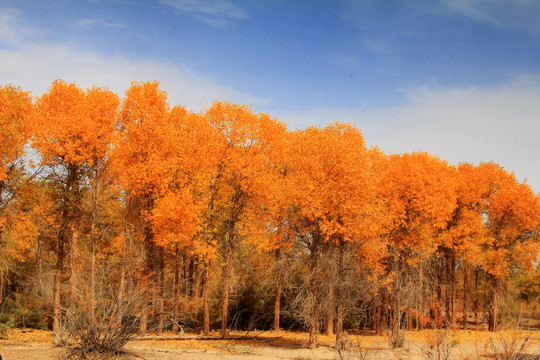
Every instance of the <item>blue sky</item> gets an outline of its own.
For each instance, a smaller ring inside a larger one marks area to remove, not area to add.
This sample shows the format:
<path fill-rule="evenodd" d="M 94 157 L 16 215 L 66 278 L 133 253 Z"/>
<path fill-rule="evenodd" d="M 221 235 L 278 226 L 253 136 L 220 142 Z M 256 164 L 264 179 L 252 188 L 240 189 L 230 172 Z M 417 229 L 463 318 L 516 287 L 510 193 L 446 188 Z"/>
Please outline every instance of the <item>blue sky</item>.
<path fill-rule="evenodd" d="M 84 87 L 105 85 L 121 95 L 132 81 L 158 80 L 169 95 L 169 101 L 197 111 L 217 100 L 252 104 L 255 111 L 268 113 L 287 123 L 291 129 L 342 121 L 355 123 L 363 130 L 367 143 L 379 146 L 389 154 L 423 149 L 452 163 L 496 161 L 540 191 L 540 28 L 540 0 L 361 0 L 353 1 L 289 0 L 206 0 L 29 1 L 0 0 L 0 82 L 18 85 L 39 97 L 57 77 Z"/>

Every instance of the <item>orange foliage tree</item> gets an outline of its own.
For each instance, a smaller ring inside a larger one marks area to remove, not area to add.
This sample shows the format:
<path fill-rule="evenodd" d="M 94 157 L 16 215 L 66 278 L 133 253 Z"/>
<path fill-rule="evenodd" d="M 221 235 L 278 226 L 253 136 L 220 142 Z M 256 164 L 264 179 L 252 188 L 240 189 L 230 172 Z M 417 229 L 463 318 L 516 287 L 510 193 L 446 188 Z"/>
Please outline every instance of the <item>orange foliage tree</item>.
<path fill-rule="evenodd" d="M 70 249 L 70 294 L 72 301 L 77 290 L 78 256 L 78 246 L 81 216 L 81 204 L 83 193 L 86 187 L 89 173 L 110 150 L 111 137 L 114 133 L 117 107 L 119 102 L 118 97 L 107 89 L 94 88 L 84 91 L 74 84 L 70 84 L 57 80 L 51 86 L 48 92 L 44 94 L 36 101 L 35 112 L 31 122 L 32 147 L 38 151 L 41 158 L 41 165 L 47 167 L 46 177 L 55 186 L 57 195 L 58 235 L 55 251 L 57 256 L 55 271 L 54 298 L 54 316 L 53 329 L 60 335 L 61 297 L 60 288 L 65 266 L 66 246 Z"/>
<path fill-rule="evenodd" d="M 386 236 L 387 251 L 385 260 L 387 288 L 381 288 L 382 297 L 389 302 L 391 313 L 391 322 L 392 330 L 397 337 L 401 327 L 401 316 L 405 308 L 416 305 L 419 314 L 424 314 L 423 303 L 424 304 L 422 263 L 430 259 L 437 248 L 436 238 L 452 215 L 456 203 L 452 168 L 439 159 L 426 153 L 401 154 L 390 156 L 384 185 L 382 190 L 392 222 L 388 228 Z M 418 294 L 411 294 L 413 288 L 418 289 Z M 418 301 L 412 301 L 416 297 Z"/>
<path fill-rule="evenodd" d="M 15 187 L 14 178 L 20 170 L 20 160 L 24 152 L 24 147 L 28 141 L 26 128 L 27 124 L 27 119 L 31 116 L 33 107 L 29 94 L 11 85 L 0 86 L 0 142 L 2 145 L 0 151 L 0 240 L 1 238 L 3 222 L 5 221 L 3 214 L 5 209 L 15 193 Z"/>
<path fill-rule="evenodd" d="M 370 227 L 368 220 L 373 212 L 373 204 L 374 192 L 371 167 L 363 137 L 359 129 L 351 125 L 337 123 L 321 129 L 314 127 L 292 133 L 289 143 L 287 162 L 287 184 L 288 200 L 294 212 L 294 223 L 290 225 L 296 230 L 295 236 L 303 243 L 309 258 L 306 301 L 308 305 L 306 321 L 309 329 L 309 347 L 316 347 L 319 328 L 319 295 L 317 285 L 322 246 L 326 243 L 341 248 L 350 243 L 361 242 L 368 247 Z M 343 311 L 340 298 L 345 290 L 338 280 L 336 295 L 337 313 L 337 325 L 336 330 L 338 339 L 342 332 Z"/>
<path fill-rule="evenodd" d="M 14 86 L 9 85 L 5 86 L 0 86 L 0 143 L 2 144 L 0 150 L 0 248 L 2 248 L 4 243 L 4 226 L 7 219 L 7 213 L 8 205 L 15 195 L 21 179 L 21 159 L 24 152 L 24 147 L 27 142 L 27 120 L 32 113 L 32 103 L 29 94 L 24 92 Z M 7 269 L 6 262 L 2 257 L 0 261 L 0 303 L 3 299 L 3 295 L 5 272 Z"/>
<path fill-rule="evenodd" d="M 216 255 L 221 256 L 222 266 L 222 290 L 221 333 L 224 337 L 227 330 L 228 308 L 234 254 L 243 237 L 253 232 L 253 228 L 245 228 L 249 223 L 245 210 L 264 198 L 265 188 L 272 180 L 270 150 L 275 142 L 282 137 L 286 127 L 265 114 L 254 114 L 249 107 L 217 102 L 205 111 L 204 116 L 215 133 L 212 153 L 215 157 L 210 170 L 211 175 L 206 185 L 206 209 L 203 218 L 203 241 L 206 246 L 214 247 Z M 208 291 L 208 263 L 205 275 L 205 304 Z M 205 307 L 205 333 L 209 332 L 207 304 Z"/>
<path fill-rule="evenodd" d="M 174 174 L 174 163 L 169 159 L 176 156 L 175 144 L 176 140 L 174 128 L 170 120 L 170 111 L 166 93 L 159 88 L 159 82 L 148 82 L 138 83 L 134 82 L 127 91 L 120 113 L 119 126 L 119 136 L 116 144 L 113 161 L 113 166 L 124 192 L 125 204 L 139 203 L 138 208 L 146 260 L 142 278 L 150 283 L 147 289 L 148 304 L 141 309 L 140 328 L 144 333 L 147 329 L 151 295 L 152 291 L 162 292 L 162 277 L 164 249 L 156 244 L 156 239 L 152 219 L 152 213 L 161 194 L 163 186 L 169 183 L 168 179 Z"/>
<path fill-rule="evenodd" d="M 183 107 L 174 107 L 171 111 L 169 120 L 172 128 L 168 129 L 174 133 L 175 141 L 171 143 L 172 149 L 166 160 L 170 165 L 170 171 L 167 176 L 161 179 L 160 192 L 151 215 L 157 243 L 174 251 L 175 261 L 173 299 L 173 327 L 176 331 L 179 327 L 180 309 L 180 281 L 179 277 L 180 253 L 184 252 L 196 259 L 201 258 L 206 264 L 214 255 L 213 248 L 204 241 L 203 221 L 208 202 L 206 185 L 210 181 L 212 165 L 216 158 L 214 142 L 215 133 L 202 114 L 188 113 Z M 208 311 L 208 288 L 204 297 L 205 319 L 209 316 Z M 205 322 L 205 327 L 209 327 L 209 317 Z"/>
<path fill-rule="evenodd" d="M 217 319 L 221 321 L 221 335 L 225 337 L 230 321 L 230 299 L 241 262 L 260 268 L 275 265 L 274 329 L 280 328 L 281 296 L 285 303 L 304 306 L 299 311 L 309 332 L 309 347 L 316 346 L 322 318 L 326 321 L 326 329 L 340 344 L 349 310 L 361 304 L 372 308 L 371 325 L 379 334 L 389 322 L 395 335 L 415 321 L 419 328 L 430 318 L 434 325 L 455 324 L 457 285 L 462 275 L 464 324 L 474 298 L 475 309 L 480 309 L 483 300 L 489 307 L 489 330 L 497 329 L 501 297 L 514 272 L 529 268 L 538 261 L 540 207 L 538 194 L 495 163 L 453 166 L 427 153 L 389 155 L 366 147 L 361 131 L 355 125 L 338 123 L 288 132 L 285 125 L 265 114 L 255 114 L 249 106 L 218 102 L 198 114 L 178 106 L 171 108 L 157 82 L 133 82 L 121 103 L 118 96 L 103 88 L 84 89 L 58 80 L 33 104 L 28 94 L 12 86 L 0 87 L 0 237 L 2 249 L 0 297 L 2 301 L 6 264 L 35 263 L 40 270 L 50 257 L 54 271 L 53 328 L 60 336 L 62 311 L 88 298 L 89 313 L 99 319 L 96 289 L 99 261 L 109 267 L 109 259 L 119 259 L 118 266 L 102 271 L 111 282 L 115 300 L 129 297 L 132 289 L 144 289 L 144 304 L 137 303 L 139 329 L 146 332 L 152 323 L 165 330 L 166 311 L 172 310 L 173 330 L 178 331 L 185 309 L 180 287 L 184 286 L 185 296 L 200 298 L 199 283 L 202 287 L 203 333 L 210 332 L 210 298 L 220 299 Z M 41 179 L 26 173 L 23 163 L 25 145 L 29 140 L 39 159 Z M 348 286 L 354 281 L 374 289 L 363 298 Z M 239 274 L 263 290 L 262 275 Z M 295 284 L 303 282 L 301 290 L 283 291 L 289 275 Z M 472 269 L 476 270 L 476 293 L 470 292 Z M 294 266 L 282 266 L 282 258 L 294 259 Z M 291 275 L 284 272 L 299 265 L 302 270 Z M 69 292 L 60 290 L 69 278 Z M 202 306 L 198 298 L 187 306 Z M 140 262 L 132 256 L 141 253 Z"/>
<path fill-rule="evenodd" d="M 0 181 L 2 186 L 16 166 L 17 159 L 20 159 L 24 152 L 24 146 L 27 142 L 27 133 L 26 128 L 27 119 L 32 113 L 32 103 L 29 94 L 13 86 L 9 85 L 7 86 L 0 86 L 0 140 L 2 144 L 0 152 Z"/>
<path fill-rule="evenodd" d="M 498 322 L 498 309 L 500 305 L 500 298 L 504 283 L 512 271 L 516 269 L 530 269 L 537 260 L 540 247 L 538 233 L 540 221 L 540 204 L 539 199 L 527 184 L 518 182 L 513 173 L 508 173 L 500 166 L 490 163 L 479 166 L 484 176 L 484 187 L 487 191 L 481 212 L 484 223 L 486 233 L 480 244 L 480 248 L 478 261 L 485 269 L 489 276 L 491 282 L 490 293 L 490 308 L 488 326 L 490 331 L 496 331 Z"/>

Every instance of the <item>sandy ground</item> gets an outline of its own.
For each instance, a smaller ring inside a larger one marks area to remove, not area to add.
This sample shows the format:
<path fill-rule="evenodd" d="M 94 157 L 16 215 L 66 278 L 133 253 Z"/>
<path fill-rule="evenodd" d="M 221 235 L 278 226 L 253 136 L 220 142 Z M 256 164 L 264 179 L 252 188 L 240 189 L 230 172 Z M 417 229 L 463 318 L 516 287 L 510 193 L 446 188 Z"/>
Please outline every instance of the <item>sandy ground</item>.
<path fill-rule="evenodd" d="M 215 359 L 238 360 L 250 359 L 263 360 L 309 360 L 335 359 L 342 360 L 364 359 L 370 360 L 394 359 L 398 360 L 445 359 L 437 357 L 428 357 L 429 345 L 436 343 L 437 333 L 425 331 L 407 333 L 407 342 L 401 350 L 391 350 L 385 337 L 375 336 L 350 336 L 352 348 L 339 354 L 332 348 L 333 338 L 321 335 L 321 346 L 313 350 L 304 348 L 307 337 L 306 333 L 269 332 L 254 334 L 248 334 L 248 338 L 243 338 L 246 334 L 234 334 L 236 338 L 228 340 L 197 340 L 195 335 L 189 336 L 182 340 L 172 339 L 172 336 L 152 336 L 129 342 L 125 349 L 136 359 L 157 360 L 188 359 Z M 514 343 L 519 344 L 528 335 L 527 347 L 520 352 L 524 355 L 518 360 L 540 360 L 540 331 L 524 333 L 502 333 L 494 336 L 484 332 L 457 331 L 445 340 L 447 344 L 452 344 L 451 359 L 494 359 L 493 354 L 510 347 Z M 17 330 L 12 332 L 7 340 L 0 340 L 0 352 L 3 360 L 57 360 L 66 350 L 52 346 L 52 333 L 44 331 L 24 331 Z"/>

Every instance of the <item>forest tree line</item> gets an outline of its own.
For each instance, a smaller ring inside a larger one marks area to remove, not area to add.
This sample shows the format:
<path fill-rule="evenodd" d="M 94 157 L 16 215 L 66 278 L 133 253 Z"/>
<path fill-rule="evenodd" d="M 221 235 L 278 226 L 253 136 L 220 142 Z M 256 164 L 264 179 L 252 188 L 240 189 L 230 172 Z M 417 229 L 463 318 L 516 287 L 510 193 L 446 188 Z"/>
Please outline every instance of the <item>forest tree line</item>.
<path fill-rule="evenodd" d="M 84 89 L 58 80 L 42 96 L 35 98 L 11 85 L 0 87 L 0 280 L 1 322 L 13 326 L 47 327 L 60 334 L 71 316 L 91 322 L 133 322 L 141 333 L 192 328 L 208 334 L 213 327 L 225 337 L 229 329 L 293 328 L 309 330 L 311 347 L 316 345 L 320 331 L 342 337 L 346 329 L 371 328 L 378 333 L 449 326 L 467 326 L 484 321 L 493 332 L 497 330 L 506 293 L 518 286 L 520 300 L 537 299 L 540 283 L 538 268 L 540 199 L 527 184 L 494 163 L 452 165 L 423 151 L 389 156 L 376 147 L 366 147 L 360 128 L 344 122 L 292 131 L 266 114 L 254 114 L 249 106 L 216 102 L 200 113 L 171 105 L 157 82 L 133 83 L 123 98 L 105 88 Z"/>

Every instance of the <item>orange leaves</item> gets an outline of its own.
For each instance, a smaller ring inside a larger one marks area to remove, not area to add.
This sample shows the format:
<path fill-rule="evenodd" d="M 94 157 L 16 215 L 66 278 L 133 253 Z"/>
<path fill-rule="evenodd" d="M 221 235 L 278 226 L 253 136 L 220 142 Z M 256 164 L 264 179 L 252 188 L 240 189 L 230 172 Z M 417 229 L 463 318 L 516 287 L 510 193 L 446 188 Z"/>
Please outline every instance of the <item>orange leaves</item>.
<path fill-rule="evenodd" d="M 181 189 L 168 192 L 161 198 L 157 201 L 157 205 L 152 210 L 152 214 L 151 218 L 154 226 L 157 243 L 160 245 L 173 244 L 179 243 L 184 246 L 189 245 L 196 232 L 200 230 L 200 214 L 202 210 L 201 204 L 196 204 L 189 187 Z"/>
<path fill-rule="evenodd" d="M 226 103 L 216 102 L 202 114 L 211 129 L 210 142 L 207 152 L 214 155 L 213 161 L 207 163 L 210 176 L 204 186 L 207 204 L 207 212 L 204 217 L 208 227 L 219 233 L 218 238 L 228 231 L 232 231 L 237 235 L 250 234 L 252 239 L 265 227 L 260 224 L 269 221 L 267 210 L 275 206 L 279 173 L 277 160 L 282 152 L 283 140 L 285 133 L 285 126 L 264 114 L 254 114 L 249 107 Z"/>
<path fill-rule="evenodd" d="M 108 155 L 117 117 L 118 97 L 107 89 L 94 88 L 84 91 L 74 84 L 67 84 L 58 80 L 51 85 L 48 93 L 41 96 L 36 103 L 36 110 L 32 120 L 32 146 L 40 151 L 43 164 L 60 163 L 75 166 L 83 166 L 87 164 L 92 164 L 101 158 Z"/>
<path fill-rule="evenodd" d="M 4 180 L 7 176 L 7 167 L 18 157 L 22 155 L 23 147 L 27 140 L 26 123 L 28 118 L 32 113 L 32 103 L 29 94 L 9 85 L 7 86 L 0 86 L 0 141 L 1 145 L 0 154 L 0 181 Z"/>
<path fill-rule="evenodd" d="M 120 116 L 120 132 L 115 154 L 115 168 L 118 172 L 119 178 L 124 188 L 133 194 L 149 194 L 157 190 L 164 177 L 172 175 L 170 157 L 174 157 L 175 132 L 170 121 L 169 107 L 166 101 L 166 93 L 158 88 L 158 82 L 148 82 L 146 83 L 133 83 L 126 93 Z"/>
<path fill-rule="evenodd" d="M 527 184 L 517 182 L 513 174 L 509 174 L 500 167 L 491 164 L 480 166 L 480 170 L 487 170 L 489 175 L 484 181 L 488 184 L 489 192 L 485 195 L 482 205 L 482 213 L 487 234 L 486 240 L 482 245 L 487 270 L 497 277 L 502 278 L 507 275 L 511 267 L 529 268 L 533 262 L 536 262 L 540 249 L 538 234 L 540 219 L 540 201 Z M 489 261 L 494 258 L 498 261 Z"/>
<path fill-rule="evenodd" d="M 515 179 L 514 175 L 507 172 L 500 166 L 493 163 L 483 163 L 478 166 L 467 164 L 460 164 L 456 178 L 458 203 L 452 219 L 447 229 L 442 235 L 443 244 L 448 247 L 452 247 L 460 256 L 464 256 L 467 260 L 482 266 L 492 275 L 498 278 L 503 278 L 507 276 L 511 268 L 520 267 L 529 268 L 537 259 L 540 246 L 538 240 L 538 226 L 540 219 L 540 203 L 530 187 L 524 183 L 520 183 Z"/>
<path fill-rule="evenodd" d="M 159 82 L 155 81 L 151 82 L 133 82 L 128 90 L 127 90 L 121 113 L 121 124 L 123 129 L 131 129 L 135 127 L 143 128 L 145 122 L 158 122 L 166 117 L 168 109 L 167 96 L 165 91 L 159 89 Z"/>
<path fill-rule="evenodd" d="M 388 208 L 393 218 L 393 235 L 395 243 L 398 247 L 410 247 L 418 250 L 433 251 L 435 245 L 433 241 L 436 231 L 443 228 L 451 217 L 456 203 L 455 186 L 453 180 L 453 168 L 437 158 L 426 153 L 414 153 L 410 154 L 395 155 L 390 158 L 387 182 L 383 188 L 383 196 L 387 199 Z"/>
<path fill-rule="evenodd" d="M 35 112 L 28 94 L 10 86 L 0 87 L 0 181 L 7 177 L 6 169 L 22 153 L 27 137 L 25 129 L 32 135 L 32 146 L 39 151 L 44 165 L 76 168 L 75 173 L 85 185 L 93 186 L 85 171 L 113 159 L 111 167 L 125 193 L 147 199 L 144 221 L 152 221 L 158 244 L 180 243 L 214 257 L 219 238 L 226 230 L 252 240 L 266 250 L 282 245 L 297 231 L 321 230 L 325 241 L 364 244 L 364 250 L 383 256 L 388 245 L 400 249 L 409 248 L 429 255 L 438 247 L 450 249 L 459 257 L 482 264 L 496 275 L 517 264 L 525 266 L 536 260 L 540 209 L 539 199 L 526 184 L 521 184 L 501 167 L 492 163 L 476 166 L 465 164 L 455 167 L 425 152 L 388 156 L 377 149 L 366 149 L 361 131 L 353 125 L 336 123 L 323 128 L 315 127 L 289 132 L 283 124 L 265 114 L 255 114 L 249 106 L 217 101 L 201 113 L 190 112 L 182 107 L 170 107 L 165 93 L 156 82 L 132 83 L 121 104 L 117 95 L 104 88 L 82 89 L 73 84 L 55 80 L 48 92 L 35 101 Z"/>
<path fill-rule="evenodd" d="M 337 123 L 322 129 L 313 127 L 292 133 L 290 137 L 287 160 L 287 182 L 286 186 L 289 200 L 297 211 L 298 220 L 304 218 L 311 222 L 317 222 L 326 240 L 343 241 L 359 240 L 362 235 L 365 225 L 364 221 L 370 212 L 371 200 L 374 196 L 371 178 L 373 174 L 361 131 L 352 125 Z"/>

